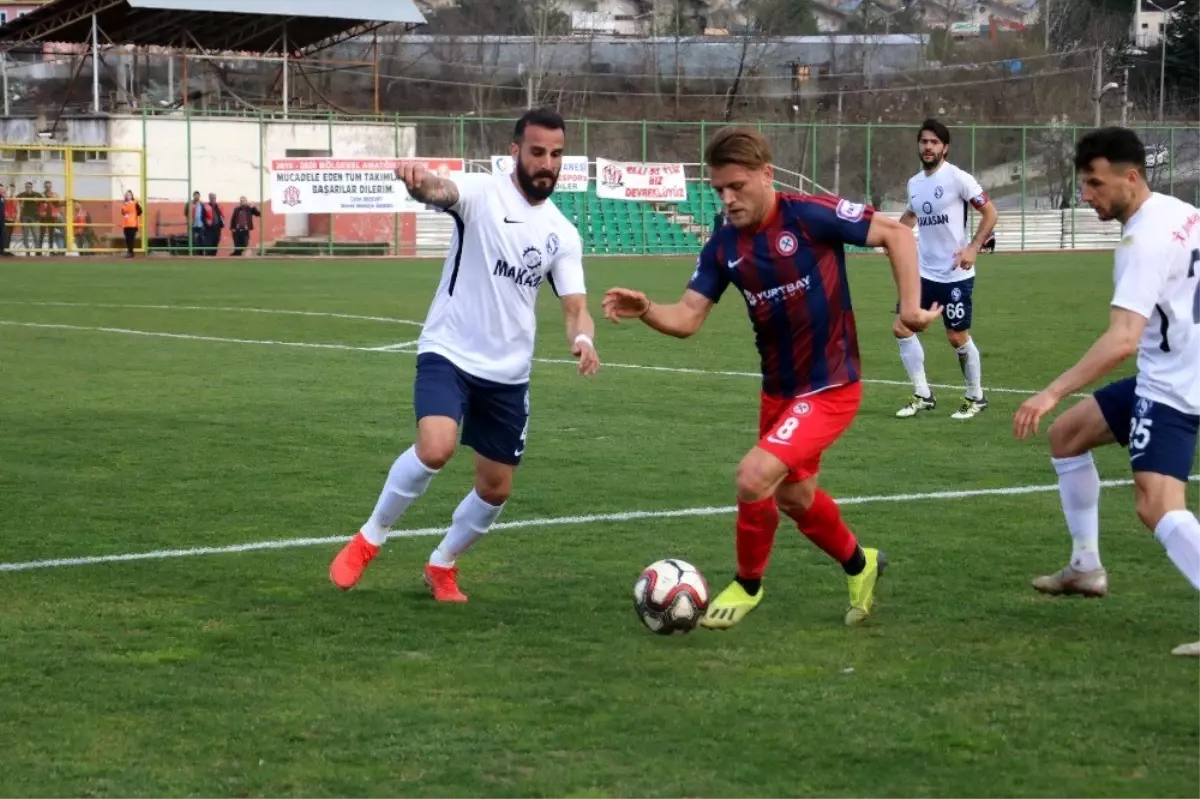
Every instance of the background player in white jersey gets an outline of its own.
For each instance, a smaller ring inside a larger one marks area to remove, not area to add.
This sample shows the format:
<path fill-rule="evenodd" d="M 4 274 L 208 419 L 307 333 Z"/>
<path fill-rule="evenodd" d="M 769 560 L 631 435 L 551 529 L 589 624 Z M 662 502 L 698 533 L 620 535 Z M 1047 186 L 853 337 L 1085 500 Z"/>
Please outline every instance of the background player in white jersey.
<path fill-rule="evenodd" d="M 1137 514 L 1195 588 L 1200 589 L 1200 521 L 1187 508 L 1188 477 L 1195 457 L 1200 419 L 1200 211 L 1185 202 L 1150 191 L 1144 176 L 1145 151 L 1135 132 L 1121 128 L 1106 128 L 1089 133 L 1078 142 L 1075 159 L 1084 198 L 1103 220 L 1116 219 L 1123 224 L 1122 239 L 1115 252 L 1114 291 L 1108 328 L 1077 364 L 1020 407 L 1014 418 L 1014 434 L 1022 440 L 1038 430 L 1039 421 L 1065 397 L 1112 371 L 1130 355 L 1137 354 L 1137 376 L 1110 383 L 1057 418 L 1048 432 L 1064 513 L 1074 544 L 1070 563 L 1059 572 L 1034 579 L 1033 588 L 1045 593 L 1103 597 L 1109 588 L 1098 552 L 1100 479 L 1090 450 L 1116 442 L 1128 447 L 1135 485 Z M 1173 653 L 1200 657 L 1200 642 L 1178 646 Z M 1188 622 L 1196 629 L 1194 607 Z"/>
<path fill-rule="evenodd" d="M 935 302 L 941 304 L 944 325 L 949 343 L 955 349 L 965 380 L 965 400 L 951 418 L 969 420 L 988 406 L 982 387 L 980 354 L 971 336 L 976 258 L 995 227 L 999 212 L 974 177 L 946 161 L 951 134 L 945 125 L 934 119 L 927 119 L 918 132 L 918 150 L 923 169 L 910 179 L 907 186 L 908 206 L 899 221 L 910 226 L 919 225 L 918 250 L 922 289 L 922 308 L 929 309 Z M 901 360 L 915 388 L 912 400 L 897 412 L 896 417 L 906 418 L 936 407 L 936 400 L 926 379 L 923 349 L 918 337 L 899 320 L 898 307 L 892 330 L 898 341 Z M 973 239 L 967 242 L 968 204 L 980 212 L 981 219 Z"/>
<path fill-rule="evenodd" d="M 457 224 L 440 282 L 419 341 L 414 396 L 417 425 L 417 442 L 394 461 L 371 517 L 330 564 L 330 578 L 339 588 L 351 589 L 379 550 L 391 528 L 454 454 L 461 424 L 463 443 L 475 449 L 475 484 L 454 512 L 449 530 L 424 567 L 424 580 L 438 601 L 463 602 L 468 599 L 458 588 L 456 559 L 493 525 L 510 494 L 514 472 L 525 450 L 529 415 L 529 380 L 536 326 L 535 305 L 539 287 L 546 280 L 561 300 L 571 352 L 579 358 L 578 373 L 590 376 L 600 365 L 593 343 L 594 323 L 587 309 L 580 236 L 549 199 L 559 176 L 565 143 L 565 120 L 551 109 L 529 111 L 517 122 L 510 150 L 515 163 L 512 174 L 454 181 L 408 163 L 396 171 L 415 199 L 446 210 Z"/>

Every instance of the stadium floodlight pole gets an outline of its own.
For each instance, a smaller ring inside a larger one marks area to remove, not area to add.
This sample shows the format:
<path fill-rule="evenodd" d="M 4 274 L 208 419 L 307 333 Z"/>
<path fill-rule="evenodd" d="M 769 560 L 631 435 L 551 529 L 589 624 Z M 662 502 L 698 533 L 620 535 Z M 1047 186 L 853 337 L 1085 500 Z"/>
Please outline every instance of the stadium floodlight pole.
<path fill-rule="evenodd" d="M 1146 3 L 1165 15 L 1158 41 L 1160 49 L 1160 76 L 1158 122 L 1161 126 L 1164 120 L 1165 92 L 1165 59 L 1167 44 L 1167 35 L 1172 12 L 1184 4 L 1182 0 L 1168 8 L 1164 8 L 1151 0 L 1145 0 Z"/>
<path fill-rule="evenodd" d="M 282 35 L 282 79 L 283 101 L 283 117 L 287 118 L 289 107 L 289 91 L 288 68 L 288 49 L 287 24 L 285 20 L 283 24 Z"/>
<path fill-rule="evenodd" d="M 2 82 L 2 89 L 4 96 L 4 114 L 6 117 L 10 115 L 10 103 L 7 64 L 7 53 L 0 53 L 0 82 Z"/>
<path fill-rule="evenodd" d="M 91 16 L 92 76 L 93 112 L 99 115 L 100 107 L 99 70 L 98 50 L 99 48 L 98 37 L 98 27 L 97 16 L 94 12 Z"/>

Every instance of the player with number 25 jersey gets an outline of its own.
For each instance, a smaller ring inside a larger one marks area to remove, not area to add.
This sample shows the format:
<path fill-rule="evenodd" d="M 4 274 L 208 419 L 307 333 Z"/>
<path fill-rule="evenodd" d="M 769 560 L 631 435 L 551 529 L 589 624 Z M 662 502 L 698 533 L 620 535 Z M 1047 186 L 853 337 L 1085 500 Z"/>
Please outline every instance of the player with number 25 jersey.
<path fill-rule="evenodd" d="M 1104 597 L 1108 592 L 1107 574 L 1100 562 L 1098 508 L 1100 481 L 1090 450 L 1115 441 L 1128 448 L 1139 516 L 1194 588 L 1200 589 L 1200 522 L 1187 506 L 1187 488 L 1200 434 L 1200 210 L 1178 199 L 1152 192 L 1144 179 L 1144 148 L 1134 131 L 1110 127 L 1089 133 L 1078 142 L 1075 165 L 1083 185 L 1083 197 L 1102 218 L 1122 221 L 1122 238 L 1116 249 L 1109 328 L 1076 365 L 1019 408 L 1013 430 L 1020 439 L 1036 431 L 1039 420 L 1063 398 L 1107 374 L 1129 356 L 1137 354 L 1137 375 L 1111 382 L 1058 418 L 1049 429 L 1053 465 L 1058 473 L 1063 510 L 1074 544 L 1070 563 L 1059 572 L 1035 578 L 1032 586 L 1043 593 Z M 1200 641 L 1175 647 L 1174 654 L 1200 657 Z M 1194 613 L 1187 623 L 1195 630 Z"/>

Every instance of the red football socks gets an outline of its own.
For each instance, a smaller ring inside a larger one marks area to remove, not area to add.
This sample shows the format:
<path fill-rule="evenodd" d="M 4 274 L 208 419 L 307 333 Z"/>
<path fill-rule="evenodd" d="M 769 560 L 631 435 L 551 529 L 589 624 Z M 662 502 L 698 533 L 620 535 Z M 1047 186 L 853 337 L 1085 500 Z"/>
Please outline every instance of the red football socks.
<path fill-rule="evenodd" d="M 739 500 L 737 505 L 736 544 L 739 578 L 750 580 L 760 580 L 766 568 L 773 546 L 779 521 L 778 510 L 773 496 L 754 502 L 744 502 Z"/>
<path fill-rule="evenodd" d="M 822 550 L 838 562 L 844 564 L 855 555 L 858 545 L 857 538 L 842 520 L 838 506 L 827 493 L 817 489 L 812 505 L 803 513 L 794 518 L 800 531 Z"/>

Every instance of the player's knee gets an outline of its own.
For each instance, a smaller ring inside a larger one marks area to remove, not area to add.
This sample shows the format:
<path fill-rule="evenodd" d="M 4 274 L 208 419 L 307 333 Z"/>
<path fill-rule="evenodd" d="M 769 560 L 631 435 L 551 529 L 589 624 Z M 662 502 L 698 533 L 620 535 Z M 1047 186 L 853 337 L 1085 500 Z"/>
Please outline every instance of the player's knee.
<path fill-rule="evenodd" d="M 476 493 L 484 502 L 496 506 L 500 505 L 507 501 L 511 494 L 512 488 L 512 478 L 504 479 L 485 478 L 481 476 L 477 476 L 475 487 Z"/>
<path fill-rule="evenodd" d="M 971 339 L 969 331 L 965 331 L 946 329 L 947 337 L 950 344 L 957 349 L 966 345 Z"/>
<path fill-rule="evenodd" d="M 416 448 L 418 459 L 431 470 L 440 470 L 451 460 L 456 448 L 456 442 L 454 438 L 448 436 L 432 435 L 422 435 L 418 440 Z"/>
<path fill-rule="evenodd" d="M 1067 458 L 1082 455 L 1086 448 L 1080 448 L 1081 438 L 1078 428 L 1070 422 L 1068 417 L 1064 416 L 1058 418 L 1052 423 L 1047 432 L 1052 458 Z"/>
<path fill-rule="evenodd" d="M 773 476 L 768 473 L 749 455 L 741 463 L 738 468 L 735 481 L 737 496 L 740 501 L 747 502 L 755 502 L 766 498 L 771 495 L 773 487 Z"/>
<path fill-rule="evenodd" d="M 800 518 L 813 505 L 817 488 L 815 481 L 806 480 L 802 482 L 787 484 L 776 492 L 776 502 L 781 512 L 794 519 Z"/>

